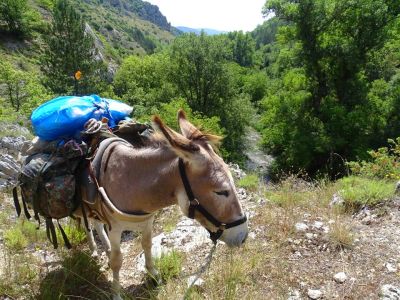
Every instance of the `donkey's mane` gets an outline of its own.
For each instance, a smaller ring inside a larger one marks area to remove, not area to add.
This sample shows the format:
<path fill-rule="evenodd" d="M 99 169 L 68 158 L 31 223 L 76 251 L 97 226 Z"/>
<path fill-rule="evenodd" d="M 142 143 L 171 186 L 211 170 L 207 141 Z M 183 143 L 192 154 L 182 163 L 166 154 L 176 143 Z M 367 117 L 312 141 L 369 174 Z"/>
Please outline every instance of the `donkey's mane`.
<path fill-rule="evenodd" d="M 219 147 L 223 138 L 223 137 L 216 135 L 202 132 L 201 135 L 194 136 L 190 136 L 191 141 L 201 141 L 201 142 L 210 144 L 212 148 L 216 151 L 219 151 Z M 152 147 L 157 148 L 165 146 L 169 146 L 168 140 L 167 139 L 156 126 L 155 128 L 157 128 L 149 137 L 148 141 L 145 145 L 149 147 Z"/>

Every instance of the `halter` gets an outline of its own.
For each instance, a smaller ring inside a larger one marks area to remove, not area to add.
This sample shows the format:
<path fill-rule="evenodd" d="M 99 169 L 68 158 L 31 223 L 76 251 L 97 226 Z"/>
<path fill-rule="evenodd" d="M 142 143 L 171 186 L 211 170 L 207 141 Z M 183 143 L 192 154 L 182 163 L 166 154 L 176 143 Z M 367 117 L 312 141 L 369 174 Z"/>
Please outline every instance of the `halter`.
<path fill-rule="evenodd" d="M 199 212 L 210 222 L 219 229 L 215 233 L 207 229 L 210 235 L 210 239 L 215 243 L 220 237 L 225 229 L 228 229 L 239 225 L 245 223 L 247 219 L 246 215 L 239 219 L 230 223 L 223 223 L 219 221 L 210 214 L 199 202 L 195 197 L 192 190 L 186 173 L 185 166 L 183 160 L 179 157 L 179 168 L 180 174 L 189 202 L 189 206 L 188 217 L 194 220 L 195 209 Z"/>

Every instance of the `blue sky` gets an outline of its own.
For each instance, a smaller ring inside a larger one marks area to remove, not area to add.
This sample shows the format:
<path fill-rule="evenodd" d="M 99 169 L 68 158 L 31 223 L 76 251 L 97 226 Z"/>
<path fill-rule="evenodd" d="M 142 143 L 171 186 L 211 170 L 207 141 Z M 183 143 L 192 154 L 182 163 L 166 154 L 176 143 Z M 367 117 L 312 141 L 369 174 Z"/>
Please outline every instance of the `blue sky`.
<path fill-rule="evenodd" d="M 232 31 L 236 30 L 251 31 L 264 20 L 261 12 L 266 0 L 179 0 L 145 0 L 158 6 L 160 10 L 167 18 L 170 23 L 174 26 L 185 26 L 193 28 L 210 28 L 225 31 Z"/>

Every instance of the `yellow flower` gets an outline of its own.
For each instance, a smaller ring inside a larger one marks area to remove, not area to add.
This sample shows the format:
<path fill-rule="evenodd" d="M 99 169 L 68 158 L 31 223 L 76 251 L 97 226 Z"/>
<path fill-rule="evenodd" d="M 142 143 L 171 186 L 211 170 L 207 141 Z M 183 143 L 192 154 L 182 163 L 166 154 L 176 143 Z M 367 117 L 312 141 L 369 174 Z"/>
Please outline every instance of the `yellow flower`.
<path fill-rule="evenodd" d="M 82 75 L 82 73 L 79 69 L 75 74 L 74 76 L 76 80 L 80 80 Z"/>

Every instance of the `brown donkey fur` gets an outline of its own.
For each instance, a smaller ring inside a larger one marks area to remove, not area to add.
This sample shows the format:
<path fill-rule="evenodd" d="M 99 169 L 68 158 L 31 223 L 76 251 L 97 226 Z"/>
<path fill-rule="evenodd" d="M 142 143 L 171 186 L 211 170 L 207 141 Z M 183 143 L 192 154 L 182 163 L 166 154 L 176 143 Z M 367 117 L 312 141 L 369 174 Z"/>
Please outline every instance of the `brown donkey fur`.
<path fill-rule="evenodd" d="M 152 118 L 159 131 L 151 137 L 148 144 L 139 148 L 134 148 L 122 143 L 106 150 L 103 157 L 99 178 L 99 184 L 106 192 L 113 209 L 106 209 L 108 219 L 110 223 L 109 242 L 100 224 L 94 223 L 103 241 L 110 252 L 110 265 L 113 271 L 113 286 L 116 292 L 114 299 L 120 299 L 119 271 L 122 265 L 122 257 L 120 249 L 120 238 L 123 230 L 138 230 L 143 232 L 142 245 L 145 253 L 146 267 L 151 274 L 156 275 L 151 255 L 151 231 L 155 212 L 163 208 L 177 203 L 184 214 L 188 214 L 189 203 L 178 168 L 178 158 L 183 159 L 187 176 L 195 196 L 201 205 L 219 221 L 225 223 L 233 222 L 243 217 L 243 212 L 239 202 L 232 177 L 227 166 L 214 150 L 214 145 L 220 142 L 220 137 L 203 133 L 190 123 L 182 110 L 177 113 L 181 133 L 176 132 L 168 127 L 157 117 Z M 243 243 L 248 233 L 247 222 L 238 226 L 225 230 L 220 239 L 230 246 L 238 246 Z M 199 223 L 214 233 L 218 229 L 201 214 L 196 212 L 194 217 Z M 144 216 L 135 216 L 130 213 L 139 211 L 149 213 Z M 90 232 L 89 239 L 92 249 L 96 249 Z"/>

